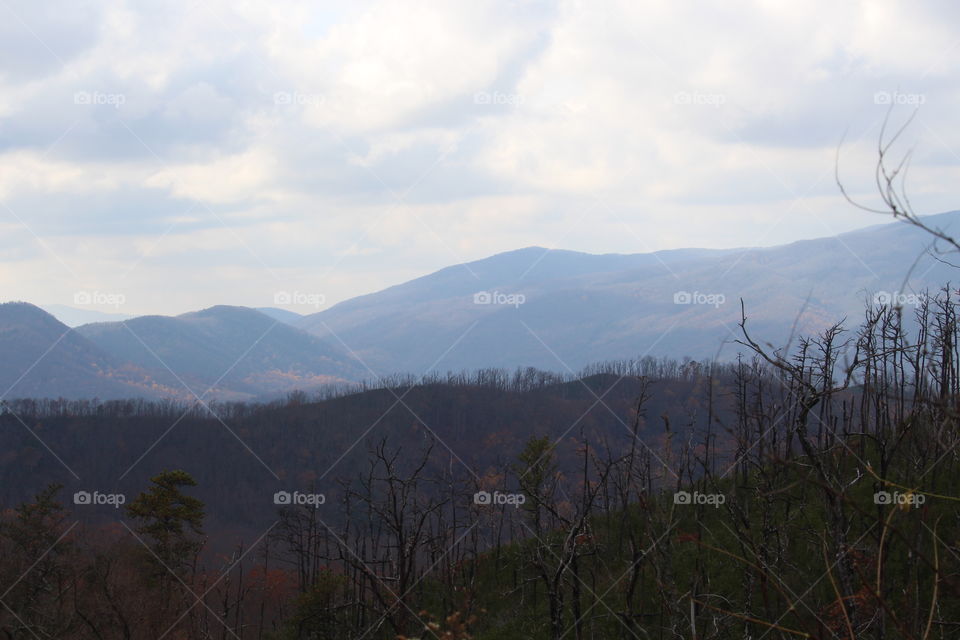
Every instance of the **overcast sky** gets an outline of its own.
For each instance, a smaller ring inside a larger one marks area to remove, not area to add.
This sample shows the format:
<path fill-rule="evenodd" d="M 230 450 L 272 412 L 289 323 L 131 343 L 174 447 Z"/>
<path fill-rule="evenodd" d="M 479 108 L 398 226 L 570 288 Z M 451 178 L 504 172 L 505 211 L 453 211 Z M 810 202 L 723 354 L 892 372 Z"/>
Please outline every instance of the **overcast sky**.
<path fill-rule="evenodd" d="M 77 291 L 123 295 L 125 313 L 176 313 L 223 303 L 272 307 L 278 290 L 325 297 L 325 306 L 455 264 L 530 245 L 603 253 L 631 253 L 669 248 L 773 245 L 883 222 L 844 203 L 834 182 L 834 159 L 842 136 L 841 173 L 851 189 L 869 202 L 878 131 L 891 101 L 898 122 L 920 108 L 903 141 L 916 150 L 908 188 L 918 212 L 955 210 L 960 163 L 960 28 L 960 6 L 955 3 L 717 2 L 357 2 L 0 0 L 0 298 L 73 305 Z"/>

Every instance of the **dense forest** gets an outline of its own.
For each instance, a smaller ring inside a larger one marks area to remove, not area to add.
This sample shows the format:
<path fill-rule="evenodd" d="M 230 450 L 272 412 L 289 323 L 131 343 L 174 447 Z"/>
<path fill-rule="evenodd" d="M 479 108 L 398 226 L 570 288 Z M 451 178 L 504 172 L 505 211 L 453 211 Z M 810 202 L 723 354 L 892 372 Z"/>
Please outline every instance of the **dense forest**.
<path fill-rule="evenodd" d="M 731 364 L 655 361 L 613 363 L 562 379 L 533 370 L 397 380 L 314 399 L 299 393 L 272 405 L 181 406 L 174 403 L 18 401 L 3 406 L 3 512 L 0 629 L 6 638 L 552 638 L 953 638 L 960 627 L 957 398 L 960 394 L 956 297 L 947 289 L 911 310 L 877 305 L 857 327 L 834 326 L 778 352 L 763 346 L 744 317 L 741 342 L 753 355 Z M 32 496 L 16 496 L 14 487 L 32 487 Z"/>
<path fill-rule="evenodd" d="M 433 471 L 452 465 L 478 476 L 503 469 L 519 454 L 529 438 L 547 436 L 567 442 L 584 434 L 592 440 L 612 440 L 621 448 L 631 438 L 632 413 L 643 379 L 661 391 L 648 400 L 648 409 L 690 426 L 704 426 L 708 419 L 702 410 L 723 383 L 731 391 L 733 366 L 649 359 L 596 365 L 576 376 L 562 376 L 529 369 L 512 372 L 493 370 L 452 374 L 420 380 L 398 377 L 370 385 L 328 390 L 322 398 L 294 392 L 284 401 L 267 405 L 154 403 L 143 401 L 9 401 L 0 412 L 0 444 L 16 464 L 0 465 L 0 494 L 7 504 L 18 504 L 52 481 L 63 484 L 69 494 L 86 489 L 136 495 L 156 473 L 176 467 L 187 471 L 199 482 L 195 494 L 209 504 L 212 529 L 239 527 L 254 533 L 274 515 L 272 496 L 277 491 L 316 486 L 327 494 L 338 494 L 340 481 L 352 479 L 365 464 L 370 447 L 380 439 L 412 451 L 432 439 L 442 443 L 428 465 Z M 567 467 L 574 465 L 574 447 L 560 446 L 557 453 Z M 707 369 L 715 372 L 714 390 L 707 385 Z M 717 401 L 730 416 L 734 405 Z"/>

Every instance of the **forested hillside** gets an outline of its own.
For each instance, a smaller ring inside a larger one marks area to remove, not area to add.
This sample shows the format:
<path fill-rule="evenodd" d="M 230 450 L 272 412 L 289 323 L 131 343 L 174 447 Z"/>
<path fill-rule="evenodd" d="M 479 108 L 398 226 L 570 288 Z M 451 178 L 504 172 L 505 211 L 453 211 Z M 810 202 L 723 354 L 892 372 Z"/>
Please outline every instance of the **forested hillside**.
<path fill-rule="evenodd" d="M 142 403 L 18 403 L 5 407 L 5 488 L 15 469 L 39 482 L 60 466 L 70 488 L 43 488 L 4 515 L 2 575 L 11 586 L 0 622 L 8 637 L 109 638 L 638 638 L 952 638 L 960 622 L 957 399 L 960 395 L 956 299 L 946 290 L 916 311 L 917 332 L 905 331 L 902 308 L 872 308 L 863 324 L 799 339 L 790 354 L 767 352 L 743 319 L 743 341 L 756 356 L 730 366 L 656 361 L 621 363 L 576 380 L 557 380 L 544 373 L 489 371 L 450 380 L 404 381 L 316 401 L 298 394 L 271 406 L 223 405 L 215 418 L 204 410 Z M 51 451 L 30 444 L 30 431 L 41 432 Z"/>
<path fill-rule="evenodd" d="M 530 369 L 437 375 L 424 379 L 400 375 L 373 389 L 354 384 L 321 398 L 298 392 L 272 404 L 223 403 L 206 405 L 174 402 L 17 400 L 5 403 L 6 411 L 0 415 L 0 442 L 9 463 L 0 466 L 0 494 L 8 505 L 24 500 L 51 481 L 64 484 L 68 493 L 90 487 L 135 493 L 155 474 L 174 467 L 186 470 L 200 483 L 195 493 L 210 505 L 209 516 L 229 527 L 257 527 L 273 514 L 272 493 L 283 488 L 315 485 L 330 494 L 338 492 L 340 480 L 354 478 L 365 465 L 371 448 L 383 441 L 411 455 L 430 440 L 438 443 L 430 470 L 451 468 L 471 476 L 495 473 L 517 456 L 531 437 L 547 437 L 558 442 L 557 454 L 568 470 L 576 468 L 576 443 L 584 437 L 619 448 L 629 441 L 636 421 L 636 403 L 642 388 L 651 389 L 647 409 L 654 417 L 639 436 L 655 446 L 665 438 L 664 419 L 689 434 L 707 427 L 711 409 L 717 422 L 729 422 L 733 414 L 734 367 L 650 358 L 601 364 L 573 377 Z"/>

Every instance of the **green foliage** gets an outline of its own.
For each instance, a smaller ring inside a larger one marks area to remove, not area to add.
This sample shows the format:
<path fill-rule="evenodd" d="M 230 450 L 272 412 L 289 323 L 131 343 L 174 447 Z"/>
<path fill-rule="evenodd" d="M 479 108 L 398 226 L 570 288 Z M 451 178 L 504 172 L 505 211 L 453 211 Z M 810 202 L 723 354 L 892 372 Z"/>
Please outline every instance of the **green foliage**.
<path fill-rule="evenodd" d="M 550 502 L 553 492 L 553 484 L 557 471 L 555 459 L 555 446 L 549 436 L 532 437 L 527 440 L 514 465 L 513 470 L 518 480 L 521 490 L 528 498 L 522 508 L 530 514 L 539 530 L 541 507 Z"/>
<path fill-rule="evenodd" d="M 127 514 L 139 522 L 134 530 L 152 542 L 152 549 L 159 561 L 171 570 L 175 571 L 186 567 L 194 555 L 202 546 L 202 528 L 204 516 L 204 505 L 202 501 L 184 493 L 181 488 L 196 486 L 195 480 L 186 471 L 174 470 L 161 473 L 151 479 L 153 486 L 136 497 L 127 508 Z"/>
<path fill-rule="evenodd" d="M 55 498 L 63 486 L 52 484 L 35 496 L 34 500 L 17 506 L 0 521 L 0 581 L 8 591 L 3 593 L 4 606 L 15 618 L 0 621 L 0 635 L 11 638 L 32 637 L 56 637 L 69 626 L 69 616 L 64 614 L 61 593 L 71 573 L 70 556 L 75 547 L 64 537 L 68 530 L 64 508 Z"/>
<path fill-rule="evenodd" d="M 56 496 L 63 487 L 58 484 L 52 484 L 36 495 L 34 502 L 21 504 L 14 509 L 15 517 L 12 521 L 3 524 L 3 534 L 24 551 L 27 557 L 38 558 L 52 546 L 60 536 L 65 515 L 63 505 L 56 500 Z"/>
<path fill-rule="evenodd" d="M 344 637 L 336 632 L 343 626 L 338 619 L 338 611 L 340 611 L 348 583 L 346 577 L 329 570 L 322 570 L 318 576 L 314 584 L 304 593 L 299 596 L 294 604 L 294 611 L 286 623 L 277 640 L 323 640 Z"/>
<path fill-rule="evenodd" d="M 838 574 L 838 556 L 826 552 L 832 506 L 811 474 L 806 458 L 772 464 L 737 480 L 732 478 L 688 488 L 725 494 L 728 501 L 723 506 L 674 504 L 672 492 L 664 489 L 621 512 L 598 513 L 589 519 L 594 543 L 578 560 L 581 565 L 582 610 L 589 611 L 591 637 L 645 637 L 670 628 L 671 617 L 689 611 L 692 596 L 700 625 L 709 620 L 716 637 L 762 637 L 776 620 L 783 629 L 812 631 L 822 629 L 823 637 L 843 637 L 843 612 L 826 569 Z M 855 542 L 848 551 L 854 575 L 859 577 L 854 596 L 843 599 L 848 612 L 858 606 L 863 617 L 881 616 L 885 606 L 901 617 L 913 606 L 925 614 L 933 596 L 935 556 L 939 553 L 940 576 L 957 569 L 957 504 L 955 480 L 946 474 L 926 477 L 917 491 L 927 496 L 924 506 L 875 505 L 874 493 L 879 485 L 868 477 L 854 483 L 840 499 L 847 513 L 848 536 Z M 472 596 L 488 612 L 473 631 L 475 639 L 550 638 L 548 599 L 530 570 L 530 559 L 542 543 L 528 538 L 492 550 L 476 559 Z M 916 474 L 906 450 L 928 441 L 932 426 L 916 427 L 909 440 L 901 443 L 906 453 L 889 464 L 887 480 L 895 486 L 914 486 Z M 860 449 L 852 439 L 851 449 L 836 453 L 835 467 L 841 477 L 855 477 L 865 463 L 877 469 L 879 453 L 867 438 Z M 952 578 L 941 577 L 938 619 L 951 620 L 960 616 L 960 589 Z M 637 588 L 630 594 L 627 589 L 634 556 L 625 541 L 634 534 L 651 553 L 640 555 Z M 872 593 L 882 536 L 884 541 L 882 559 L 885 567 L 882 602 Z M 567 610 L 563 623 L 573 637 L 574 614 Z M 633 611 L 637 622 L 631 631 L 623 621 Z M 548 545 L 559 541 L 558 532 L 542 537 Z M 918 608 L 907 594 L 908 586 L 920 603 Z M 742 619 L 743 612 L 767 624 Z M 777 491 L 765 492 L 774 477 Z"/>

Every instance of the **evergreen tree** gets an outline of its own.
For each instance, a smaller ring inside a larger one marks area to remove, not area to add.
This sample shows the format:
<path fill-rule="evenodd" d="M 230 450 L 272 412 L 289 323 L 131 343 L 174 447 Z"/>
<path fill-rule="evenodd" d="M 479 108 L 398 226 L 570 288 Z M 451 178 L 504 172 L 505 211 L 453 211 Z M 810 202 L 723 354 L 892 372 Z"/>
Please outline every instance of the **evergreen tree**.
<path fill-rule="evenodd" d="M 203 533 L 204 505 L 202 501 L 184 493 L 181 488 L 196 486 L 196 482 L 189 473 L 181 470 L 163 471 L 151 479 L 152 487 L 138 496 L 127 508 L 128 514 L 139 522 L 135 530 L 152 542 L 152 550 L 163 564 L 171 570 L 178 571 L 189 565 L 192 558 L 203 546 Z"/>

